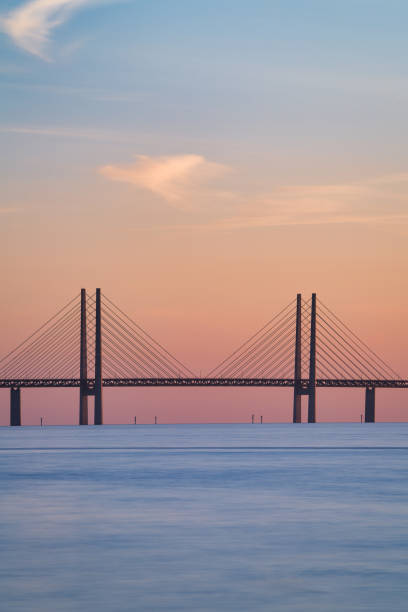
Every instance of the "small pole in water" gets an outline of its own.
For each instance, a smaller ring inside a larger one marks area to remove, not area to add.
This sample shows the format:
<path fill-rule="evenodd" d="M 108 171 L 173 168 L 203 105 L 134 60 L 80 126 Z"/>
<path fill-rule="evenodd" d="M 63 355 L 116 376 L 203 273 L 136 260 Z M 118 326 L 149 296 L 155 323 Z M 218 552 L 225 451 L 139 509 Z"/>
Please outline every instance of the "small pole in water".
<path fill-rule="evenodd" d="M 254 424 L 254 420 L 255 416 L 256 415 L 252 414 L 252 424 Z"/>
<path fill-rule="evenodd" d="M 134 422 L 135 426 L 137 422 L 137 419 L 135 415 L 134 417 Z"/>
<path fill-rule="evenodd" d="M 42 428 L 43 424 L 43 417 L 40 417 L 40 425 Z"/>
<path fill-rule="evenodd" d="M 155 425 L 157 425 L 157 416 L 155 416 Z"/>
<path fill-rule="evenodd" d="M 263 424 L 263 416 L 260 416 L 260 423 Z"/>
<path fill-rule="evenodd" d="M 361 413 L 360 418 L 361 425 L 363 422 L 363 416 Z"/>

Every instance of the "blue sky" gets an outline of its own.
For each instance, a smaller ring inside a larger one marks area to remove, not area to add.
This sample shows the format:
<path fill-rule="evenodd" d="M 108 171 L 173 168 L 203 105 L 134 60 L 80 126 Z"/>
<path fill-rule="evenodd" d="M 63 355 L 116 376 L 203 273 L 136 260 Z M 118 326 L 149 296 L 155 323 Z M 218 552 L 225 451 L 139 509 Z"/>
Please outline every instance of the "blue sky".
<path fill-rule="evenodd" d="M 235 180 L 221 187 L 250 196 L 288 185 L 355 184 L 405 172 L 407 161 L 405 116 L 408 99 L 406 22 L 408 15 L 407 3 L 360 0 L 346 1 L 191 1 L 28 0 L 3 2 L 0 43 L 2 166 L 9 188 L 7 208 L 20 205 L 21 176 L 33 184 L 43 176 L 62 185 L 64 180 L 86 182 L 86 192 L 103 189 L 99 169 L 111 164 L 129 164 L 137 156 L 162 157 L 192 155 L 229 167 Z"/>
<path fill-rule="evenodd" d="M 227 158 L 251 155 L 264 155 L 277 148 L 296 157 L 313 148 L 315 155 L 325 158 L 327 151 L 341 158 L 351 146 L 357 155 L 369 157 L 374 138 L 380 138 L 382 151 L 377 153 L 374 167 L 380 160 L 389 167 L 389 156 L 398 153 L 396 164 L 402 164 L 404 134 L 403 123 L 408 93 L 406 60 L 407 52 L 406 32 L 407 6 L 404 2 L 345 1 L 340 2 L 186 1 L 133 1 L 123 2 L 85 2 L 67 15 L 64 23 L 49 30 L 49 43 L 40 46 L 46 61 L 16 45 L 6 32 L 0 37 L 2 82 L 1 127 L 67 128 L 84 131 L 84 137 L 90 139 L 92 129 L 115 142 L 133 132 L 152 153 L 157 151 L 157 134 L 166 153 L 195 148 Z M 35 2 L 3 2 L 3 16 Z M 350 170 L 344 158 L 345 172 Z"/>

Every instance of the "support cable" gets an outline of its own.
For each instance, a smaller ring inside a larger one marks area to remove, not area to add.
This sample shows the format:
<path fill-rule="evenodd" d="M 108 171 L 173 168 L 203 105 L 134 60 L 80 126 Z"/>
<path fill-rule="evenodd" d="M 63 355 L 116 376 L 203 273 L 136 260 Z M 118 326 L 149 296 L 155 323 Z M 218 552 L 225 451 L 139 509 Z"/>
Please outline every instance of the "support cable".
<path fill-rule="evenodd" d="M 339 379 L 344 379 L 350 376 L 350 372 L 345 375 L 344 371 L 339 370 L 338 363 L 334 361 L 330 353 L 326 351 L 324 347 L 329 348 L 330 352 L 330 348 L 323 342 L 319 342 L 318 353 L 321 358 L 321 353 L 324 353 L 327 357 L 332 367 L 339 375 Z M 351 379 L 361 378 L 361 374 L 351 371 Z"/>
<path fill-rule="evenodd" d="M 29 366 L 22 370 L 20 370 L 20 376 L 27 378 L 31 378 L 46 377 L 45 374 L 58 368 L 65 359 L 76 351 L 77 354 L 78 350 L 78 346 L 77 343 L 72 342 L 66 346 L 64 351 L 57 354 L 55 352 L 55 360 L 50 363 L 46 355 L 43 356 L 42 360 L 37 363 L 30 364 Z"/>
<path fill-rule="evenodd" d="M 62 334 L 58 333 L 48 339 L 46 345 L 41 347 L 41 351 L 35 352 L 31 352 L 28 354 L 24 355 L 23 360 L 18 365 L 15 362 L 12 367 L 24 369 L 32 367 L 38 367 L 42 364 L 44 360 L 48 360 L 53 357 L 54 353 L 61 351 L 61 346 L 64 342 L 73 338 L 76 330 L 74 328 L 75 323 L 73 322 L 63 328 Z"/>
<path fill-rule="evenodd" d="M 126 364 L 120 363 L 110 344 L 105 345 L 105 358 L 106 354 L 110 360 L 111 367 L 113 367 L 117 375 L 116 378 L 121 378 L 124 370 L 128 374 L 133 374 L 135 369 L 130 367 Z"/>
<path fill-rule="evenodd" d="M 294 330 L 289 330 L 281 340 L 280 338 L 280 342 L 278 350 L 274 353 L 270 352 L 265 355 L 262 355 L 256 362 L 252 362 L 242 371 L 247 372 L 257 371 L 261 373 L 268 369 L 270 372 L 275 363 L 288 353 L 290 354 L 292 350 L 294 337 Z"/>
<path fill-rule="evenodd" d="M 166 370 L 177 374 L 179 370 L 175 368 L 173 364 L 170 364 L 168 359 L 160 354 L 155 347 L 148 348 L 140 339 L 134 336 L 133 332 L 128 325 L 125 328 L 120 322 L 116 320 L 116 314 L 113 318 L 109 313 L 105 312 L 103 315 L 109 317 L 110 321 L 106 321 L 113 327 L 115 324 L 115 333 L 120 335 L 127 344 L 134 354 L 137 354 L 140 360 L 142 354 L 147 361 L 154 364 L 155 369 L 160 368 L 157 364 L 157 362 L 164 364 Z M 129 338 L 130 335 L 138 346 L 138 351 L 135 350 L 134 344 Z M 138 332 L 134 332 L 139 336 Z M 140 348 L 141 345 L 144 348 Z"/>
<path fill-rule="evenodd" d="M 366 377 L 383 378 L 383 373 L 374 370 L 365 363 L 361 362 L 350 350 L 342 345 L 336 337 L 323 327 L 322 323 L 322 327 L 326 333 L 324 337 L 327 341 L 333 348 L 337 348 L 338 352 L 347 360 L 349 361 L 350 365 L 355 367 L 359 372 L 361 376 Z M 337 345 L 341 346 L 339 349 Z"/>
<path fill-rule="evenodd" d="M 341 372 L 326 359 L 319 349 L 316 352 L 316 356 L 320 363 L 316 365 L 316 369 L 318 374 L 317 378 L 322 378 L 343 379 L 344 377 L 343 373 Z"/>
<path fill-rule="evenodd" d="M 274 365 L 276 374 L 275 375 L 277 378 L 281 370 L 290 366 L 293 364 L 293 346 L 290 346 L 291 349 L 286 356 L 282 356 L 282 357 L 279 362 Z M 270 371 L 267 372 L 267 377 L 270 377 Z"/>
<path fill-rule="evenodd" d="M 125 313 L 117 306 L 105 295 L 102 297 L 109 302 L 113 307 L 125 317 L 137 328 L 141 331 L 156 345 L 167 355 L 174 361 L 186 372 L 190 374 L 195 378 L 195 374 L 181 362 L 176 358 L 160 344 L 145 331 L 141 326 L 136 323 Z"/>
<path fill-rule="evenodd" d="M 135 346 L 126 338 L 121 331 L 116 329 L 112 324 L 110 327 L 106 326 L 105 328 L 115 339 L 121 350 L 125 351 L 127 356 L 137 362 L 141 361 L 147 369 L 148 373 L 150 368 L 156 371 L 159 369 L 167 375 L 168 369 L 166 363 L 164 367 L 159 363 L 148 356 L 141 350 L 135 350 Z M 144 367 L 139 364 L 140 369 Z"/>
<path fill-rule="evenodd" d="M 206 377 L 210 377 L 223 365 L 228 361 L 249 343 L 264 330 L 274 321 L 279 317 L 293 305 L 296 300 L 292 300 L 289 304 L 276 315 L 254 334 L 242 344 L 232 353 L 227 357 L 219 364 L 208 373 Z"/>
<path fill-rule="evenodd" d="M 143 366 L 134 358 L 129 354 L 121 344 L 117 342 L 116 338 L 106 327 L 104 331 L 108 333 L 108 337 L 105 333 L 104 339 L 110 343 L 112 348 L 115 352 L 118 357 L 118 363 L 122 364 L 125 366 L 130 363 L 134 367 L 139 371 L 144 371 L 145 374 L 151 375 L 151 372 Z"/>
<path fill-rule="evenodd" d="M 264 348 L 264 344 L 268 341 L 267 348 L 272 342 L 272 346 L 275 346 L 284 336 L 285 332 L 293 326 L 293 321 L 289 322 L 285 322 L 285 327 L 280 328 L 271 332 L 269 336 L 253 344 L 241 354 L 236 357 L 233 361 L 225 366 L 222 370 L 217 372 L 217 377 L 224 377 L 224 375 L 236 371 L 241 366 L 242 362 L 246 363 L 252 359 L 257 358 L 259 354 Z"/>
<path fill-rule="evenodd" d="M 277 377 L 277 372 L 282 368 L 282 364 L 286 362 L 293 363 L 293 354 L 295 335 L 292 335 L 289 343 L 285 351 L 283 352 L 272 361 L 265 365 L 259 374 L 263 377 L 272 378 L 271 374 L 274 373 L 273 379 Z"/>
<path fill-rule="evenodd" d="M 0 359 L 0 363 L 1 363 L 21 347 L 34 336 L 46 326 L 76 300 L 80 297 L 80 293 L 68 303 L 53 316 L 50 318 L 30 335 L 24 340 L 16 347 L 2 358 Z"/>
<path fill-rule="evenodd" d="M 281 334 L 282 336 L 286 330 L 293 325 L 293 321 L 290 321 L 290 318 L 294 319 L 291 313 L 289 317 L 281 322 L 279 327 L 275 327 L 263 333 L 261 337 L 254 342 L 227 364 L 220 370 L 213 370 L 213 376 L 215 372 L 217 377 L 222 377 L 224 373 L 234 370 L 242 364 L 242 362 L 246 363 L 252 359 L 258 357 L 259 353 L 263 350 L 265 344 L 269 345 L 272 343 L 276 344 L 279 340 Z"/>
<path fill-rule="evenodd" d="M 23 364 L 25 359 L 29 359 L 33 351 L 38 350 L 43 347 L 44 343 L 47 343 L 50 339 L 55 337 L 59 333 L 56 327 L 60 322 L 67 318 L 67 320 L 63 322 L 63 327 L 66 325 L 67 321 L 73 320 L 75 316 L 74 312 L 68 316 L 68 312 L 67 314 L 45 331 L 22 350 L 15 354 L 3 367 L 3 371 L 6 372 L 10 370 L 10 368 L 19 367 L 22 362 Z"/>
<path fill-rule="evenodd" d="M 41 343 L 41 352 L 33 354 L 34 348 L 33 348 L 27 353 L 20 353 L 11 361 L 7 364 L 3 372 L 7 375 L 14 370 L 20 371 L 30 369 L 34 367 L 38 367 L 43 364 L 44 359 L 48 359 L 50 357 L 50 353 L 56 346 L 60 346 L 61 342 L 69 333 L 73 326 L 73 322 L 69 322 L 69 324 L 65 324 L 64 328 L 65 332 L 62 337 L 59 334 L 59 329 L 51 336 L 48 339 Z M 36 349 L 39 350 L 40 346 Z"/>
<path fill-rule="evenodd" d="M 385 378 L 384 373 L 380 371 L 374 366 L 370 364 L 365 363 L 356 357 L 355 356 L 355 352 L 362 359 L 364 359 L 358 351 L 347 342 L 323 317 L 319 313 L 318 317 L 322 324 L 325 328 L 327 334 L 331 336 L 337 343 L 341 345 L 353 361 L 354 363 L 357 362 L 364 369 L 365 367 L 367 371 L 371 371 L 372 374 Z M 338 341 L 334 335 L 328 330 L 327 330 L 326 326 L 328 326 L 345 344 L 351 348 L 354 352 L 352 352 L 346 347 Z"/>
<path fill-rule="evenodd" d="M 319 300 L 319 304 L 325 309 L 327 318 L 340 330 L 339 322 L 346 331 L 346 334 L 351 343 L 368 359 L 378 368 L 385 367 L 388 376 L 392 375 L 400 378 L 399 374 L 394 370 L 369 347 L 330 310 Z M 332 317 L 336 318 L 335 322 Z"/>
<path fill-rule="evenodd" d="M 66 359 L 70 358 L 75 355 L 78 362 L 78 356 L 79 348 L 77 338 L 73 338 L 70 343 L 65 346 L 63 351 L 55 354 L 50 362 L 45 355 L 42 361 L 38 366 L 32 366 L 33 377 L 37 378 L 38 374 L 41 372 L 46 372 L 57 371 L 65 361 Z"/>
<path fill-rule="evenodd" d="M 351 373 L 352 378 L 364 378 L 364 373 L 358 369 L 354 369 L 354 366 L 346 361 L 339 352 L 336 346 L 330 343 L 328 344 L 324 341 L 327 339 L 320 336 L 319 341 L 319 345 L 321 349 L 323 344 L 330 352 L 331 350 L 331 354 L 330 359 L 340 367 L 344 368 L 343 372 L 347 371 L 349 374 Z M 340 361 L 344 366 L 340 366 Z M 348 377 L 343 375 L 343 379 L 344 378 Z"/>

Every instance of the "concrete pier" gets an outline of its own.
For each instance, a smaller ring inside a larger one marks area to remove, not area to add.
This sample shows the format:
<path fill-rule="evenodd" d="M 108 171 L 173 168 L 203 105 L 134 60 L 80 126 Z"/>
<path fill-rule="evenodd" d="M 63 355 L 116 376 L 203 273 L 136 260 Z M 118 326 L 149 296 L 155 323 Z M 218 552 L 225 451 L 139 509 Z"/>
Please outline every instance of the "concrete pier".
<path fill-rule="evenodd" d="M 365 423 L 375 423 L 375 387 L 366 387 L 365 396 Z"/>
<path fill-rule="evenodd" d="M 21 426 L 21 391 L 20 387 L 11 388 L 10 389 L 10 426 Z"/>

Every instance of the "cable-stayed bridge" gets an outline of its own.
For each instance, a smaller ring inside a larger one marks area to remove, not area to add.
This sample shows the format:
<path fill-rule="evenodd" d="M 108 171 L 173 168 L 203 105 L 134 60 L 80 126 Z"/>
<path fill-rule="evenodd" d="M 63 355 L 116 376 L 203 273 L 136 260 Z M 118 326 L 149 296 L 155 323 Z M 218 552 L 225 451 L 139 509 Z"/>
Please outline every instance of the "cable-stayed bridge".
<path fill-rule="evenodd" d="M 365 388 L 365 422 L 375 422 L 375 388 L 408 388 L 408 380 L 402 378 L 327 307 L 314 294 L 304 302 L 300 294 L 259 330 L 214 368 L 204 377 L 198 376 L 160 344 L 98 289 L 91 296 L 83 288 L 80 293 L 14 349 L 0 360 L 0 388 L 10 388 L 10 425 L 21 425 L 21 388 L 79 387 L 79 425 L 88 425 L 88 396 L 94 396 L 94 424 L 103 424 L 103 387 L 293 387 L 293 423 L 301 423 L 301 396 L 308 395 L 308 423 L 316 423 L 316 389 L 320 387 L 338 387 Z"/>

